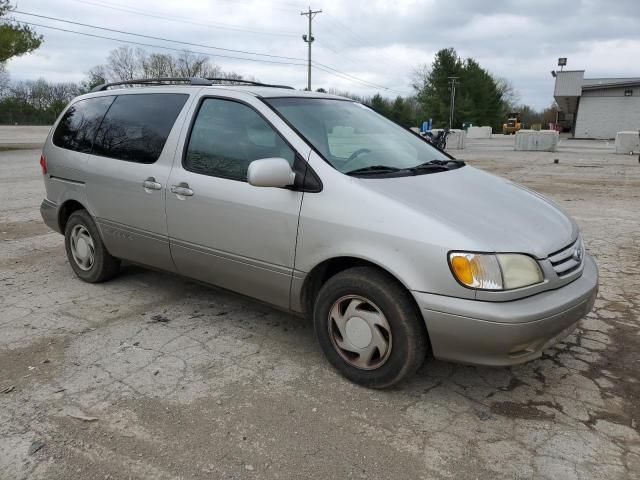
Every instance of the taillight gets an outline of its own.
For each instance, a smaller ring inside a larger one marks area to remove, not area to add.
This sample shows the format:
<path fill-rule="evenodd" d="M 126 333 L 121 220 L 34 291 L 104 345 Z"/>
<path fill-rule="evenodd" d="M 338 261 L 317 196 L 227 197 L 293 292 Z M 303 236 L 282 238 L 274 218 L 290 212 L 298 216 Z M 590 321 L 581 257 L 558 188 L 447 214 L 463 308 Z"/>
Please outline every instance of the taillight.
<path fill-rule="evenodd" d="M 41 165 L 43 175 L 45 175 L 47 173 L 47 169 L 46 158 L 44 154 L 41 154 L 40 161 L 40 167 Z"/>

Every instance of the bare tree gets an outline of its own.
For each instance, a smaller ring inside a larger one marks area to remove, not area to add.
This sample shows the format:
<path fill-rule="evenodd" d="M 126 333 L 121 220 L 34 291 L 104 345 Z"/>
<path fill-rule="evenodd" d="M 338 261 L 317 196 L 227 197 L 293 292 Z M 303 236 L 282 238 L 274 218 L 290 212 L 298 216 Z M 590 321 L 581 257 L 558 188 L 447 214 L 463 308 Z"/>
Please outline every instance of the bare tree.
<path fill-rule="evenodd" d="M 520 101 L 520 95 L 515 89 L 510 81 L 502 77 L 493 77 L 496 84 L 496 88 L 502 97 L 504 113 L 508 113 L 516 110 L 516 108 Z"/>
<path fill-rule="evenodd" d="M 185 50 L 176 57 L 176 75 L 183 77 L 213 77 L 221 75 L 221 69 L 217 66 L 210 63 L 207 56 L 199 54 L 195 54 L 189 51 Z"/>
<path fill-rule="evenodd" d="M 123 46 L 111 51 L 107 59 L 106 71 L 110 81 L 125 81 L 132 80 L 140 76 L 141 72 L 140 63 L 140 55 L 129 46 Z"/>
<path fill-rule="evenodd" d="M 175 76 L 177 68 L 176 65 L 176 60 L 171 55 L 167 54 L 151 53 L 153 54 L 141 56 L 141 66 L 143 74 L 143 77 L 147 78 L 170 77 Z"/>
<path fill-rule="evenodd" d="M 83 92 L 87 92 L 91 90 L 95 87 L 108 82 L 108 76 L 105 65 L 99 65 L 90 69 L 86 74 L 86 78 L 80 83 L 80 87 Z"/>
<path fill-rule="evenodd" d="M 84 89 L 89 90 L 97 85 L 110 81 L 126 81 L 141 78 L 180 77 L 214 77 L 232 80 L 243 80 L 244 76 L 235 72 L 225 72 L 217 65 L 211 62 L 206 55 L 200 54 L 185 50 L 177 54 L 161 53 L 149 53 L 139 48 L 134 50 L 130 47 L 123 46 L 111 51 L 105 64 L 94 67 L 87 74 L 87 78 L 81 83 Z M 249 80 L 256 81 L 255 77 L 248 77 Z"/>
<path fill-rule="evenodd" d="M 428 64 L 424 63 L 424 64 L 419 65 L 413 70 L 412 75 L 412 86 L 416 93 L 417 94 L 423 91 L 427 85 L 429 81 L 429 76 L 431 69 Z"/>
<path fill-rule="evenodd" d="M 76 96 L 81 93 L 81 89 L 78 84 L 66 82 L 58 83 L 49 83 L 43 77 L 35 81 L 24 81 L 16 82 L 9 87 L 11 96 L 37 109 L 42 111 L 50 109 L 60 109 Z"/>

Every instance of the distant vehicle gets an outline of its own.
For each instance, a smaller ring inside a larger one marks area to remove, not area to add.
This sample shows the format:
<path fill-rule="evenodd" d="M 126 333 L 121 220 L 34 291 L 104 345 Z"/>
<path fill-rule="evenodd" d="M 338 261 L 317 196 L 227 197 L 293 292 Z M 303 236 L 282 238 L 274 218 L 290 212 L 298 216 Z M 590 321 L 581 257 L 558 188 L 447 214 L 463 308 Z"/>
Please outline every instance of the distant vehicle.
<path fill-rule="evenodd" d="M 186 85 L 168 85 L 166 79 L 128 81 L 141 87 L 112 89 L 122 84 L 105 85 L 72 101 L 54 125 L 46 141 L 40 161 L 47 193 L 40 210 L 47 225 L 64 235 L 68 260 L 77 277 L 87 282 L 103 282 L 118 274 L 121 259 L 172 272 L 243 294 L 312 319 L 319 344 L 332 365 L 351 381 L 370 387 L 386 388 L 412 375 L 421 366 L 429 349 L 436 358 L 472 364 L 513 365 L 539 357 L 544 349 L 563 339 L 593 307 L 598 283 L 597 266 L 585 251 L 578 225 L 552 202 L 518 185 L 464 164 L 360 103 L 339 96 L 261 85 L 216 84 L 206 79 L 169 79 Z"/>
<path fill-rule="evenodd" d="M 434 146 L 440 150 L 444 151 L 447 143 L 447 139 L 450 134 L 449 128 L 440 130 L 434 135 L 432 131 L 426 131 L 423 136 Z"/>
<path fill-rule="evenodd" d="M 522 125 L 519 112 L 509 113 L 507 120 L 503 125 L 503 134 L 505 135 L 514 134 L 522 128 Z"/>

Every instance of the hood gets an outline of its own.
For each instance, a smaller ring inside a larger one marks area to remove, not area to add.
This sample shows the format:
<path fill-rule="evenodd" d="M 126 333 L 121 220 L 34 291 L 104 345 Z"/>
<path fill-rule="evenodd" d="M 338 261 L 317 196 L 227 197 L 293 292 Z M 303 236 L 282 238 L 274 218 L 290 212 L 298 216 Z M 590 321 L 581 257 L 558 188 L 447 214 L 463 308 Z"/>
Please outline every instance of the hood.
<path fill-rule="evenodd" d="M 528 253 L 540 258 L 546 258 L 549 254 L 561 249 L 577 238 L 578 228 L 575 222 L 556 205 L 542 196 L 510 181 L 469 166 L 445 172 L 395 178 L 361 179 L 365 187 L 391 198 L 474 240 L 474 244 L 481 245 L 483 251 Z M 450 245 L 451 250 L 469 248 L 464 245 Z"/>

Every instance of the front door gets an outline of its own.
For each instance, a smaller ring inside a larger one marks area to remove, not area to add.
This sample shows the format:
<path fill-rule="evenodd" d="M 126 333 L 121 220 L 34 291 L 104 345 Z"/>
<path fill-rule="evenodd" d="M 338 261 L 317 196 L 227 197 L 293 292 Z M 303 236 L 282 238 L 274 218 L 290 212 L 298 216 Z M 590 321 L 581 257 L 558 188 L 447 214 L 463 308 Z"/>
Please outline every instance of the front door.
<path fill-rule="evenodd" d="M 298 219 L 303 194 L 292 189 L 256 187 L 249 185 L 246 180 L 249 163 L 257 159 L 282 156 L 292 165 L 297 153 L 275 130 L 257 108 L 237 100 L 226 98 L 204 98 L 199 106 L 181 158 L 176 159 L 169 180 L 169 190 L 167 194 L 167 221 L 172 255 L 178 271 L 185 275 L 283 307 L 288 308 L 290 285 L 294 261 Z"/>

